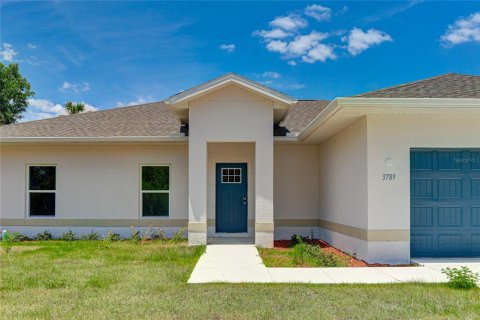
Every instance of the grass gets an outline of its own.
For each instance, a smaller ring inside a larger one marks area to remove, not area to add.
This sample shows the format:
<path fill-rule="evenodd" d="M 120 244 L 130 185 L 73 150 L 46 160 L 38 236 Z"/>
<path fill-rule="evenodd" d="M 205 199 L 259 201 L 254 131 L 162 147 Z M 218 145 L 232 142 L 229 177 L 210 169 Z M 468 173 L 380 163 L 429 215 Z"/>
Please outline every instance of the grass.
<path fill-rule="evenodd" d="M 443 319 L 476 319 L 480 313 L 480 289 L 468 290 L 456 290 L 440 284 L 350 285 L 237 284 L 222 284 L 190 285 L 186 282 L 204 247 L 187 247 L 185 243 L 176 244 L 157 241 L 146 243 L 91 241 L 46 241 L 38 242 L 15 243 L 10 252 L 0 254 L 0 319 L 173 319 L 410 319 L 414 318 Z M 29 248 L 18 249 L 18 245 Z"/>
<path fill-rule="evenodd" d="M 298 246 L 291 248 L 258 248 L 261 257 L 265 265 L 272 268 L 277 267 L 333 267 L 331 266 L 343 267 L 348 266 L 350 258 L 346 255 L 342 256 L 325 253 L 327 255 L 333 257 L 329 260 L 335 262 L 335 265 L 325 265 L 325 261 L 312 257 L 308 258 L 308 256 L 297 250 Z"/>

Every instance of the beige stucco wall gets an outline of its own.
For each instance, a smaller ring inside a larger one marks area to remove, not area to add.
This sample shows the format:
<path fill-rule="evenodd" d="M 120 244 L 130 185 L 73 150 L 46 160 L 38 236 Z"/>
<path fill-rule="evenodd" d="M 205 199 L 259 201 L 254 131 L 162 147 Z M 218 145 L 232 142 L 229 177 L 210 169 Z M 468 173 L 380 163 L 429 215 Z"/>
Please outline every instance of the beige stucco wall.
<path fill-rule="evenodd" d="M 273 129 L 273 101 L 261 97 L 235 85 L 229 85 L 206 95 L 198 97 L 188 103 L 189 111 L 189 231 L 189 242 L 193 244 L 206 242 L 206 235 L 208 203 L 208 161 L 207 142 L 250 142 L 255 144 L 255 168 L 262 168 L 255 171 L 255 217 L 256 223 L 264 223 L 273 227 Z M 257 232 L 255 237 L 257 245 L 273 245 L 273 229 L 264 233 Z M 261 229 L 256 227 L 256 231 Z"/>
<path fill-rule="evenodd" d="M 367 175 L 367 123 L 366 118 L 363 118 L 320 145 L 319 164 L 319 179 L 320 183 L 319 190 L 319 218 L 331 222 L 362 228 L 368 228 Z"/>
<path fill-rule="evenodd" d="M 318 146 L 300 145 L 283 145 L 282 144 L 274 146 L 274 198 L 275 218 L 276 222 L 282 219 L 304 219 L 302 220 L 318 219 L 319 215 L 319 163 L 320 155 Z"/>
<path fill-rule="evenodd" d="M 410 255 L 410 150 L 414 148 L 480 148 L 480 118 L 469 116 L 404 116 L 372 115 L 363 118 L 320 145 L 320 189 L 319 232 L 321 237 L 341 249 L 370 262 L 404 263 L 409 261 Z M 382 175 L 393 173 L 397 176 L 394 181 L 382 181 Z"/>
<path fill-rule="evenodd" d="M 188 185 L 188 163 L 187 146 L 147 145 L 126 145 L 122 146 L 88 145 L 53 146 L 49 145 L 11 146 L 1 145 L 0 186 L 0 218 L 21 219 L 26 218 L 26 177 L 28 164 L 56 164 L 57 169 L 56 219 L 162 219 L 187 221 L 188 217 L 187 195 Z M 141 164 L 166 164 L 171 166 L 170 199 L 170 218 L 142 218 L 140 206 L 140 168 Z"/>
<path fill-rule="evenodd" d="M 368 199 L 369 216 L 368 225 L 370 229 L 410 229 L 410 148 L 480 148 L 480 117 L 470 116 L 368 116 L 368 184 L 369 188 Z M 396 181 L 382 181 L 382 173 L 396 173 Z"/>

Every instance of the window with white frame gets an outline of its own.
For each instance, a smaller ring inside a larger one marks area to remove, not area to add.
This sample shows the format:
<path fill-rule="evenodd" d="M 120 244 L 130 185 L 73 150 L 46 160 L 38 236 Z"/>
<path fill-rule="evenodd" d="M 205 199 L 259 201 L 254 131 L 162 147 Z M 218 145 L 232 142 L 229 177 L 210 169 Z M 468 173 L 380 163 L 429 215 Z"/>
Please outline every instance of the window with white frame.
<path fill-rule="evenodd" d="M 169 186 L 170 174 L 170 167 L 165 165 L 161 166 L 146 165 L 141 167 L 141 188 L 142 216 L 147 217 L 154 217 L 158 216 L 169 217 L 169 194 L 170 190 Z"/>
<path fill-rule="evenodd" d="M 40 166 L 34 165 L 28 166 L 28 206 L 29 216 L 55 216 L 56 180 L 56 167 L 53 165 L 44 165 Z"/>
<path fill-rule="evenodd" d="M 241 183 L 241 173 L 242 169 L 240 168 L 223 168 L 222 171 L 222 183 Z"/>

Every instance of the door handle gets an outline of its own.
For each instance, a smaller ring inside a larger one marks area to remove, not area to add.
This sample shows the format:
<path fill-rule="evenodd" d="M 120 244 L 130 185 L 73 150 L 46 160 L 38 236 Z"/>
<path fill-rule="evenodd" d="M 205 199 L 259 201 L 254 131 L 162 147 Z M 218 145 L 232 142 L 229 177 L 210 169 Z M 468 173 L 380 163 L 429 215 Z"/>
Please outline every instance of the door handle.
<path fill-rule="evenodd" d="M 245 194 L 243 196 L 243 200 L 245 206 L 247 203 L 247 195 Z"/>

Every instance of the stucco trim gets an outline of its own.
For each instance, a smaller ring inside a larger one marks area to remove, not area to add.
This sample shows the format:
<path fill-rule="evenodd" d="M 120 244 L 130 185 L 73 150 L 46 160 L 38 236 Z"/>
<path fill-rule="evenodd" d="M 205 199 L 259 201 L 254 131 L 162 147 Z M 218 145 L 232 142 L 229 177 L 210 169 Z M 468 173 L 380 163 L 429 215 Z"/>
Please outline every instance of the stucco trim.
<path fill-rule="evenodd" d="M 317 227 L 317 226 L 355 238 L 367 241 L 410 241 L 410 229 L 365 229 L 337 223 L 321 219 L 275 219 L 275 226 L 280 227 Z"/>
<path fill-rule="evenodd" d="M 188 219 L 166 219 L 162 218 L 158 219 L 94 219 L 59 219 L 55 218 L 39 219 L 34 219 L 30 218 L 26 219 L 0 218 L 0 226 L 73 226 L 96 227 L 127 227 L 131 226 L 138 227 L 187 227 L 188 223 Z"/>
<path fill-rule="evenodd" d="M 255 225 L 255 232 L 274 232 L 274 223 L 272 222 L 256 222 Z"/>
<path fill-rule="evenodd" d="M 280 227 L 316 227 L 320 224 L 318 219 L 275 219 L 274 224 L 275 222 L 275 226 Z"/>
<path fill-rule="evenodd" d="M 191 232 L 206 233 L 207 231 L 207 223 L 205 222 L 188 222 L 188 231 Z"/>
<path fill-rule="evenodd" d="M 355 227 L 343 224 L 335 223 L 327 220 L 319 219 L 318 222 L 318 226 L 333 231 L 349 236 L 359 239 L 367 241 L 410 241 L 410 229 L 367 229 Z"/>

